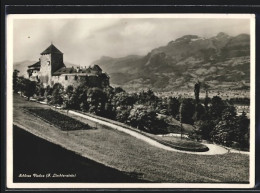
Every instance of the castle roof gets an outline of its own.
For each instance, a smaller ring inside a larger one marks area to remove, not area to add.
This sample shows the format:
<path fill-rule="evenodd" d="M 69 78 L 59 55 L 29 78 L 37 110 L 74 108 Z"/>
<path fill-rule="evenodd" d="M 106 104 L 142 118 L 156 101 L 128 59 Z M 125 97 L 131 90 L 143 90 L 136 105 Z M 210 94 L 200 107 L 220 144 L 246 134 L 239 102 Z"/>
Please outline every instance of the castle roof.
<path fill-rule="evenodd" d="M 94 70 L 102 71 L 102 69 L 98 66 L 100 65 L 95 64 L 93 67 Z"/>
<path fill-rule="evenodd" d="M 63 74 L 69 74 L 86 75 L 96 75 L 98 74 L 97 71 L 101 71 L 102 72 L 102 70 L 98 65 L 94 65 L 93 67 L 84 68 L 76 67 L 77 68 L 73 67 L 63 67 L 59 69 L 53 73 L 53 76 L 59 76 Z M 105 77 L 109 78 L 109 76 L 105 73 L 100 74 L 102 75 L 100 76 Z"/>
<path fill-rule="evenodd" d="M 28 68 L 33 68 L 40 67 L 41 66 L 39 61 L 33 64 L 28 66 Z"/>
<path fill-rule="evenodd" d="M 91 72 L 87 70 L 89 69 L 78 68 L 78 69 L 74 67 L 63 67 L 59 69 L 53 73 L 54 76 L 58 76 L 62 74 L 80 74 L 85 73 L 89 73 Z"/>
<path fill-rule="evenodd" d="M 58 76 L 62 74 L 76 73 L 76 69 L 75 68 L 71 68 L 63 67 L 59 69 L 53 73 L 54 76 Z"/>
<path fill-rule="evenodd" d="M 51 54 L 55 53 L 58 54 L 56 53 L 60 54 L 64 54 L 52 44 L 48 47 L 48 48 L 41 53 L 41 55 L 46 54 Z"/>

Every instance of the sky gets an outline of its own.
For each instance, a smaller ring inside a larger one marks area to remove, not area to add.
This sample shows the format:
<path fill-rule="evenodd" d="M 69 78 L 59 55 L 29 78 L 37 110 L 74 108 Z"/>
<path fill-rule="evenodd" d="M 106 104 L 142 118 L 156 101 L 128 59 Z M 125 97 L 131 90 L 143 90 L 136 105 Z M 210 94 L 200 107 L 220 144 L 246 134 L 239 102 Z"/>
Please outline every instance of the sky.
<path fill-rule="evenodd" d="M 52 42 L 60 51 L 64 53 L 64 61 L 78 65 L 87 66 L 96 60 L 103 56 L 108 56 L 117 58 L 129 55 L 145 55 L 154 48 L 165 45 L 169 42 L 184 35 L 190 34 L 205 37 L 210 37 L 215 36 L 220 32 L 224 32 L 232 36 L 244 33 L 250 34 L 250 24 L 249 19 L 236 19 L 224 18 L 226 19 L 186 18 L 80 18 L 46 19 L 14 19 L 13 24 L 13 58 L 14 62 L 19 62 L 27 60 L 38 61 L 41 52 L 45 50 Z"/>

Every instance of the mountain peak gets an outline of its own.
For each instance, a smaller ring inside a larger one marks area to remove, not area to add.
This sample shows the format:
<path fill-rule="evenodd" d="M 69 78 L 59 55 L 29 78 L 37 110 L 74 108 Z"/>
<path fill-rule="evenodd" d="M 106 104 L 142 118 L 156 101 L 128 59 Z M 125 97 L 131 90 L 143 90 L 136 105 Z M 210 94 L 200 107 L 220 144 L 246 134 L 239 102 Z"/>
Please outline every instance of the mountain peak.
<path fill-rule="evenodd" d="M 196 35 L 186 35 L 184 36 L 183 36 L 179 38 L 176 39 L 175 42 L 182 41 L 189 41 L 193 39 L 197 39 L 200 37 Z"/>
<path fill-rule="evenodd" d="M 219 32 L 216 37 L 220 38 L 221 37 L 229 37 L 229 35 L 223 32 Z"/>

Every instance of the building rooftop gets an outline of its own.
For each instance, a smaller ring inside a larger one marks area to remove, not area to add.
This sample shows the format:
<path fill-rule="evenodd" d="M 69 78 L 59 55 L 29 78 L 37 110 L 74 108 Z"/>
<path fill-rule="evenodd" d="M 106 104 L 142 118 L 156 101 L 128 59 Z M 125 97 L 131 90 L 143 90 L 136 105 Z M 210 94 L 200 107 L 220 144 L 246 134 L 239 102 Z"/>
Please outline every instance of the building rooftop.
<path fill-rule="evenodd" d="M 102 71 L 103 70 L 99 67 L 100 66 L 96 64 L 91 68 L 98 71 Z"/>
<path fill-rule="evenodd" d="M 93 67 L 84 68 L 76 67 L 77 68 L 73 67 L 67 68 L 68 67 L 63 67 L 59 69 L 53 73 L 54 76 L 58 76 L 62 74 L 84 74 L 82 73 L 87 74 L 96 74 L 96 72 L 102 72 L 102 70 L 98 65 L 94 65 Z"/>
<path fill-rule="evenodd" d="M 62 74 L 76 73 L 76 69 L 72 67 L 72 68 L 63 67 L 59 69 L 53 73 L 54 76 L 58 76 Z"/>
<path fill-rule="evenodd" d="M 37 62 L 33 64 L 28 66 L 28 68 L 38 68 L 42 65 L 40 65 L 40 61 Z"/>
<path fill-rule="evenodd" d="M 64 54 L 52 44 L 48 47 L 48 48 L 41 53 L 41 55 L 46 54 L 54 54 L 52 53 Z"/>

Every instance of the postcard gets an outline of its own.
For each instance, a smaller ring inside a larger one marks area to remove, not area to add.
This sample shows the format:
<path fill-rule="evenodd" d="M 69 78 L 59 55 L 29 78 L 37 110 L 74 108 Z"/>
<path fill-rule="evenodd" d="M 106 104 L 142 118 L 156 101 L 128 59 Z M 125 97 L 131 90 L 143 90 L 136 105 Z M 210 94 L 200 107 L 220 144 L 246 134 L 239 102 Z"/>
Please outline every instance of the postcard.
<path fill-rule="evenodd" d="M 7 126 L 6 134 L 7 144 L 7 188 L 103 188 L 123 189 L 128 188 L 253 188 L 255 183 L 255 15 L 251 14 L 9 14 L 7 18 Z"/>

